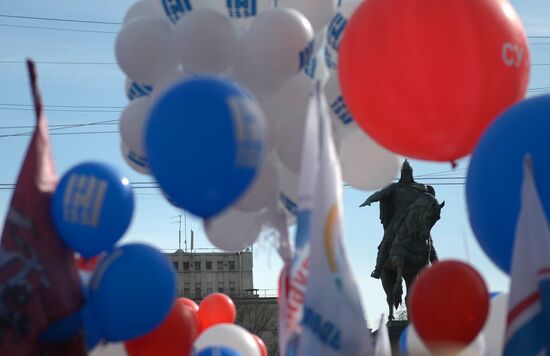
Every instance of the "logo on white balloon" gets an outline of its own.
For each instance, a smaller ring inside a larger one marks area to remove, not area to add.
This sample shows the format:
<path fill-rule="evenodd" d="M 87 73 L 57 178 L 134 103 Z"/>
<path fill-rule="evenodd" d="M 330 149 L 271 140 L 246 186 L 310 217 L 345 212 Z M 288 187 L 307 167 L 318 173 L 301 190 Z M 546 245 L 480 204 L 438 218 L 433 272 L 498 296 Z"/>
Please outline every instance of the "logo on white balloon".
<path fill-rule="evenodd" d="M 230 17 L 235 18 L 244 18 L 253 17 L 257 15 L 257 0 L 227 0 L 227 7 Z"/>
<path fill-rule="evenodd" d="M 525 49 L 521 45 L 508 42 L 503 44 L 501 52 L 503 62 L 508 66 L 513 66 L 518 67 L 522 64 L 524 57 L 525 53 Z"/>

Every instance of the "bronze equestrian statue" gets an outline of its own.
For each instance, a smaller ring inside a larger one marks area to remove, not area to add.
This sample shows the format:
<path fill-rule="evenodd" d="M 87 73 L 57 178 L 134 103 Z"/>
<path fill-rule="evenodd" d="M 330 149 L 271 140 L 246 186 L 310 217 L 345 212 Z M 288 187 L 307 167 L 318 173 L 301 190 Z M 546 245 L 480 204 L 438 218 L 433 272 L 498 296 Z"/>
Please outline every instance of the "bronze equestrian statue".
<path fill-rule="evenodd" d="M 371 275 L 374 279 L 382 277 L 382 283 L 387 296 L 387 300 L 390 312 L 389 319 L 393 320 L 393 307 L 397 307 L 401 303 L 402 291 L 402 279 L 404 278 L 408 289 L 420 270 L 431 262 L 437 261 L 437 255 L 430 234 L 431 229 L 440 216 L 440 212 L 445 203 L 439 204 L 435 198 L 435 190 L 430 186 L 414 182 L 412 167 L 406 159 L 402 166 L 400 180 L 371 195 L 360 207 L 367 206 L 376 201 L 380 201 L 380 217 L 384 230 L 383 238 L 378 248 L 378 253 L 375 268 Z"/>

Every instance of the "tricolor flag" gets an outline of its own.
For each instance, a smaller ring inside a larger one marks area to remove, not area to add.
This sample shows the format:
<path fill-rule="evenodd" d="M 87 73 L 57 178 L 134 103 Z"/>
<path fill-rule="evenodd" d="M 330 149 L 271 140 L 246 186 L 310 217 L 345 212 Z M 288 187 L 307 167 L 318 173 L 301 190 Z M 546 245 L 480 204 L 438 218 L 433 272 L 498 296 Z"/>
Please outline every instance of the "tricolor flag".
<path fill-rule="evenodd" d="M 311 101 L 305 131 L 298 218 L 296 256 L 300 248 L 307 252 L 306 257 L 294 262 L 293 268 L 298 268 L 302 265 L 307 266 L 307 279 L 303 302 L 302 317 L 294 338 L 290 338 L 286 351 L 286 355 L 361 355 L 372 354 L 373 350 L 372 340 L 366 322 L 357 287 L 345 254 L 342 232 L 342 185 L 341 172 L 332 137 L 330 122 L 325 114 L 326 108 L 318 86 Z"/>
<path fill-rule="evenodd" d="M 521 196 L 521 205 L 512 260 L 511 279 L 511 287 L 509 298 L 506 338 L 504 349 L 504 355 L 545 355 L 550 353 L 550 230 L 537 191 L 533 176 L 531 158 L 526 156 L 524 164 L 524 175 Z"/>
<path fill-rule="evenodd" d="M 28 61 L 33 96 L 37 118 L 37 125 L 23 163 L 16 185 L 4 225 L 0 247 L 0 355 L 84 355 L 85 351 L 82 335 L 77 335 L 72 339 L 65 342 L 47 345 L 39 345 L 36 339 L 52 322 L 63 318 L 80 309 L 83 301 L 79 277 L 73 253 L 59 238 L 51 220 L 50 211 L 50 200 L 57 183 L 57 179 L 50 149 L 46 120 L 43 112 L 33 63 Z"/>

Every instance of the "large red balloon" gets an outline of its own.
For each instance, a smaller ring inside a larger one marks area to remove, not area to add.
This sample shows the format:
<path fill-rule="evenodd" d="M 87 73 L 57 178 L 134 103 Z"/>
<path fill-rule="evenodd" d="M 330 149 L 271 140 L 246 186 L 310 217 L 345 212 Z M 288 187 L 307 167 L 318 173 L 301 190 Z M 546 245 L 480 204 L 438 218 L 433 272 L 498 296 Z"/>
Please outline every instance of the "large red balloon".
<path fill-rule="evenodd" d="M 221 293 L 213 293 L 204 298 L 200 304 L 198 314 L 203 330 L 205 330 L 211 326 L 221 323 L 234 323 L 236 318 L 236 311 L 235 306 L 231 298 L 225 294 Z"/>
<path fill-rule="evenodd" d="M 529 54 L 525 32 L 515 11 L 507 0 L 370 0 L 364 2 L 357 8 L 346 27 L 339 51 L 338 71 L 344 99 L 356 121 L 371 137 L 390 150 L 409 157 L 441 161 L 452 161 L 469 153 L 486 127 L 503 110 L 524 97 L 529 77 Z"/>
<path fill-rule="evenodd" d="M 412 287 L 409 308 L 411 319 L 417 332 L 425 343 L 432 351 L 441 348 L 457 348 L 464 347 L 474 340 L 482 328 L 487 318 L 489 307 L 489 295 L 485 282 L 478 272 L 467 264 L 457 261 L 442 261 L 423 271 Z"/>
<path fill-rule="evenodd" d="M 130 356 L 143 356 L 160 355 L 173 356 L 190 355 L 193 343 L 198 335 L 200 330 L 200 326 L 197 311 L 187 305 L 187 302 L 183 300 L 185 298 L 178 298 L 170 313 L 161 325 L 145 336 L 136 339 L 130 340 L 125 343 L 126 350 Z"/>

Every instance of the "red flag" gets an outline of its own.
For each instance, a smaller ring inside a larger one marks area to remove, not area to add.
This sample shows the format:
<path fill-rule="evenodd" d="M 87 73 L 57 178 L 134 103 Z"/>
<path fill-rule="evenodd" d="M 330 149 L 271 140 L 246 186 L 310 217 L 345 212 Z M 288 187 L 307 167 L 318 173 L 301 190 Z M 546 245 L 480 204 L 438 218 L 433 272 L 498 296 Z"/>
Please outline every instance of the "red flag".
<path fill-rule="evenodd" d="M 78 273 L 72 251 L 64 244 L 58 236 L 50 216 L 50 200 L 57 183 L 57 177 L 50 149 L 46 119 L 43 113 L 39 91 L 36 82 L 36 76 L 33 61 L 27 60 L 37 120 L 37 125 L 23 163 L 4 225 L 0 247 L 0 355 L 26 355 L 50 352 L 37 344 L 36 337 L 47 328 L 48 324 L 71 314 L 81 307 L 83 300 Z M 75 340 L 68 342 L 69 355 L 85 354 L 82 339 L 79 334 L 80 347 L 74 348 Z"/>

